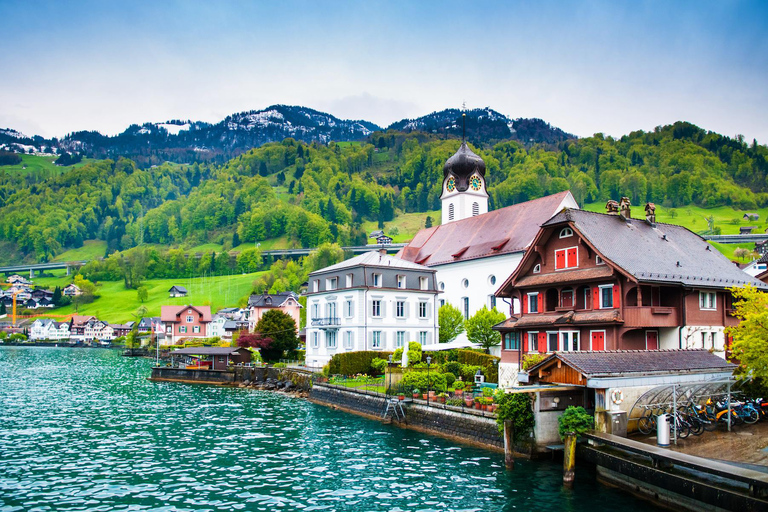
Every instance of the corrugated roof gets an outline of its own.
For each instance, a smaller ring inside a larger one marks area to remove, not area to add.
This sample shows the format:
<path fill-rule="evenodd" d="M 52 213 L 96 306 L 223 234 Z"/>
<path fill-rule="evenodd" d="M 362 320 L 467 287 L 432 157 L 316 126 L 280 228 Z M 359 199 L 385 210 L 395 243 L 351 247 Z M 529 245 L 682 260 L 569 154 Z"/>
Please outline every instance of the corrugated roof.
<path fill-rule="evenodd" d="M 427 267 L 397 257 L 383 254 L 377 251 L 370 251 L 339 263 L 325 268 L 314 271 L 309 275 L 314 275 L 320 273 L 325 273 L 360 266 L 368 266 L 414 270 L 434 272 Z"/>
<path fill-rule="evenodd" d="M 402 259 L 430 266 L 505 254 L 525 250 L 538 232 L 539 226 L 561 209 L 564 202 L 577 204 L 568 190 L 556 194 L 499 209 L 483 214 L 419 231 L 411 242 L 396 255 Z"/>
<path fill-rule="evenodd" d="M 739 269 L 700 236 L 681 226 L 660 223 L 652 226 L 644 220 L 634 219 L 625 220 L 619 216 L 574 209 L 564 209 L 541 226 L 546 227 L 569 222 L 606 258 L 642 282 L 674 283 L 702 288 L 725 288 L 749 284 L 768 291 L 768 285 L 752 277 Z"/>
<path fill-rule="evenodd" d="M 527 371 L 532 374 L 541 367 L 545 366 L 554 359 L 559 359 L 587 377 L 618 375 L 630 373 L 683 372 L 714 370 L 735 370 L 735 365 L 706 350 L 658 350 L 652 351 L 638 350 L 636 351 L 601 351 L 557 352 Z"/>

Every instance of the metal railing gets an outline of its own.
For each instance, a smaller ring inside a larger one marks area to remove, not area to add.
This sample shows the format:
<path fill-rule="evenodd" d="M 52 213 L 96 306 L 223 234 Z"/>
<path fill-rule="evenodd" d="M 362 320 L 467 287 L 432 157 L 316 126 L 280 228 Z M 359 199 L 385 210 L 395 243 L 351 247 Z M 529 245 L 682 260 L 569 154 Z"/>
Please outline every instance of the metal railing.
<path fill-rule="evenodd" d="M 327 326 L 339 326 L 341 322 L 339 317 L 324 317 L 322 318 L 316 318 L 312 319 L 312 326 L 320 327 Z"/>

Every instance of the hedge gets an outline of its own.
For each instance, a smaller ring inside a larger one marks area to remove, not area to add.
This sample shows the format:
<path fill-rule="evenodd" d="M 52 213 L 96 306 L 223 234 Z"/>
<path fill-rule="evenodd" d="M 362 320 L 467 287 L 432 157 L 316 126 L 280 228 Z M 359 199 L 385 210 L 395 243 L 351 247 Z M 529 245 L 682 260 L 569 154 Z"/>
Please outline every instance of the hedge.
<path fill-rule="evenodd" d="M 378 351 L 359 351 L 355 352 L 349 352 L 337 354 L 332 357 L 329 363 L 329 373 L 332 375 L 348 375 L 365 374 L 370 375 L 374 373 L 371 363 L 376 358 L 388 359 L 392 352 Z"/>
<path fill-rule="evenodd" d="M 470 350 L 459 349 L 457 350 L 458 362 L 466 365 L 481 366 L 486 382 L 494 383 L 498 383 L 498 362 L 501 358 L 487 354 Z"/>

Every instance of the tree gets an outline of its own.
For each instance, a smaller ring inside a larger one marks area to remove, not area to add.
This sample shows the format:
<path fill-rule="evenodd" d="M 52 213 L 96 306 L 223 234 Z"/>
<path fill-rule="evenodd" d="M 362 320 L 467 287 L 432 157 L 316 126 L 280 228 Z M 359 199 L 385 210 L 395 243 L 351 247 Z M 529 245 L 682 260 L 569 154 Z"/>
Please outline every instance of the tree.
<path fill-rule="evenodd" d="M 505 315 L 494 308 L 490 310 L 485 306 L 464 322 L 469 341 L 480 344 L 488 353 L 490 347 L 498 345 L 501 341 L 500 333 L 492 329 L 492 327 L 506 319 Z"/>
<path fill-rule="evenodd" d="M 425 228 L 429 228 L 433 226 L 433 221 L 431 217 L 432 216 L 427 216 L 425 220 Z"/>
<path fill-rule="evenodd" d="M 447 302 L 446 304 L 439 308 L 438 316 L 439 324 L 439 343 L 447 343 L 453 341 L 460 333 L 464 331 L 464 319 L 460 310 Z"/>
<path fill-rule="evenodd" d="M 60 286 L 56 286 L 53 293 L 52 298 L 52 302 L 55 306 L 59 306 L 61 305 L 62 297 L 62 293 L 61 288 Z"/>
<path fill-rule="evenodd" d="M 768 382 L 768 295 L 752 286 L 730 288 L 734 301 L 734 315 L 741 320 L 739 325 L 726 328 L 726 333 L 733 339 L 731 347 L 732 359 L 740 361 L 740 366 L 736 373 Z"/>
<path fill-rule="evenodd" d="M 269 349 L 272 344 L 273 339 L 258 332 L 252 333 L 246 331 L 242 331 L 237 338 L 237 346 L 245 348 L 257 348 L 262 350 Z"/>
<path fill-rule="evenodd" d="M 338 244 L 334 243 L 324 243 L 315 250 L 310 253 L 305 260 L 304 265 L 307 273 L 338 263 L 344 260 L 344 252 Z"/>
<path fill-rule="evenodd" d="M 146 287 L 147 286 L 140 286 L 137 290 L 137 296 L 139 301 L 143 303 L 148 299 L 148 291 Z"/>
<path fill-rule="evenodd" d="M 0 302 L 0 315 L 6 315 L 7 313 L 6 307 L 4 302 Z"/>
<path fill-rule="evenodd" d="M 283 312 L 276 309 L 271 309 L 265 313 L 256 325 L 255 332 L 263 337 L 272 339 L 272 343 L 268 347 L 261 350 L 262 357 L 268 361 L 275 361 L 285 357 L 294 355 L 299 343 L 296 324 L 291 316 Z"/>
<path fill-rule="evenodd" d="M 77 274 L 74 278 L 74 284 L 81 290 L 81 294 L 77 295 L 72 298 L 72 301 L 75 305 L 76 312 L 78 311 L 80 305 L 90 303 L 97 297 L 96 292 L 96 286 L 90 281 L 84 278 L 81 274 Z"/>

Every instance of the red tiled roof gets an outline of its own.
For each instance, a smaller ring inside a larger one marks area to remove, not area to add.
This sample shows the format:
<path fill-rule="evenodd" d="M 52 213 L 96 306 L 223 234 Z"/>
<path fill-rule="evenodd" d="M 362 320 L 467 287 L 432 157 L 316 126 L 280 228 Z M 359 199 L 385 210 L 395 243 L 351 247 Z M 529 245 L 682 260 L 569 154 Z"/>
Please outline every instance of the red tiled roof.
<path fill-rule="evenodd" d="M 427 266 L 432 266 L 522 251 L 529 245 L 539 230 L 540 225 L 558 212 L 564 200 L 570 197 L 575 204 L 569 191 L 565 191 L 556 194 L 499 209 L 480 215 L 419 231 L 411 242 L 397 253 L 397 257 Z"/>
<path fill-rule="evenodd" d="M 161 322 L 174 322 L 179 321 L 179 317 L 184 310 L 193 309 L 199 312 L 202 316 L 201 321 L 206 322 L 210 322 L 212 318 L 210 306 L 199 306 L 186 305 L 182 306 L 161 306 Z"/>

